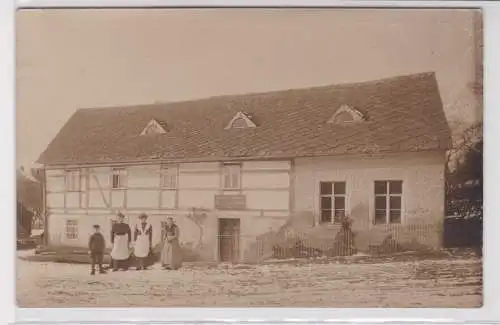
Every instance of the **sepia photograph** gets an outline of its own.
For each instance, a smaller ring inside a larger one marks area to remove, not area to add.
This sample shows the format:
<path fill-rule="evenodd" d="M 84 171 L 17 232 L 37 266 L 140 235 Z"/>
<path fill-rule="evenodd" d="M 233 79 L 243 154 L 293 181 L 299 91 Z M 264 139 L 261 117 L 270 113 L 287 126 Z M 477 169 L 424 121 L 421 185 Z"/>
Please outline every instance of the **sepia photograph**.
<path fill-rule="evenodd" d="M 483 305 L 483 33 L 481 9 L 309 8 L 106 8 L 64 9 L 20 9 L 16 13 L 16 169 L 17 216 L 16 297 L 18 308 L 188 307 L 479 308 Z"/>

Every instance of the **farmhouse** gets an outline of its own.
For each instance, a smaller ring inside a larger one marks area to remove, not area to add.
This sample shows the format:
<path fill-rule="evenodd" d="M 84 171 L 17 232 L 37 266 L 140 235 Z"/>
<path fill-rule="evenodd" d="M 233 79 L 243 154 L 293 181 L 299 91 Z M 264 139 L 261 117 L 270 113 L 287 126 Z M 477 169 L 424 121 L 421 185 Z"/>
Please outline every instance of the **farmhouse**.
<path fill-rule="evenodd" d="M 207 260 L 246 260 L 254 258 L 257 239 L 275 232 L 292 216 L 301 215 L 307 220 L 302 226 L 304 231 L 321 233 L 332 239 L 338 229 L 341 216 L 352 217 L 358 245 L 365 246 L 382 233 L 391 233 L 432 246 L 439 246 L 445 205 L 444 188 L 445 154 L 451 143 L 450 130 L 444 114 L 436 79 L 434 73 L 422 73 L 360 83 L 250 94 L 223 96 L 191 101 L 128 107 L 81 109 L 75 113 L 41 155 L 38 162 L 44 165 L 47 180 L 44 198 L 46 209 L 46 239 L 49 245 L 85 246 L 93 224 L 99 223 L 108 237 L 116 212 L 122 211 L 133 225 L 141 212 L 147 213 L 154 228 L 153 242 L 160 243 L 162 224 L 168 216 L 173 216 L 180 228 L 182 245 Z M 425 232 L 415 225 L 428 225 Z"/>

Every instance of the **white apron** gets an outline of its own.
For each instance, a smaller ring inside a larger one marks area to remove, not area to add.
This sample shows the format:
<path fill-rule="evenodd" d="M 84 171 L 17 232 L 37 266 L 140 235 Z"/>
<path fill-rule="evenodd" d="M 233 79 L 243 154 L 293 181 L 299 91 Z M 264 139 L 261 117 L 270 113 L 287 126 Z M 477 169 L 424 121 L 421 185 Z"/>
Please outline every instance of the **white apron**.
<path fill-rule="evenodd" d="M 126 260 L 130 257 L 129 248 L 128 238 L 128 234 L 124 234 L 122 235 L 115 235 L 114 240 L 113 248 L 111 252 L 111 255 L 112 259 L 117 260 Z"/>
<path fill-rule="evenodd" d="M 134 254 L 136 257 L 143 258 L 148 256 L 151 248 L 150 245 L 148 231 L 150 230 L 151 226 L 150 224 L 146 224 L 146 225 L 143 231 L 142 226 L 141 224 L 137 225 L 136 226 L 136 231 L 138 231 L 138 235 L 135 243 L 134 250 Z"/>

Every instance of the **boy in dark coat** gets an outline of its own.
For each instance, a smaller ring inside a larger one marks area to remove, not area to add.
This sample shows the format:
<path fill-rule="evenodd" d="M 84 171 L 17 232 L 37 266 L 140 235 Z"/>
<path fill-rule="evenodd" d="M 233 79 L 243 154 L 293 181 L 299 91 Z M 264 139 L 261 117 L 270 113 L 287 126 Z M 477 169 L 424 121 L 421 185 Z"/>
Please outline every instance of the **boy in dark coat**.
<path fill-rule="evenodd" d="M 103 236 L 100 232 L 100 225 L 94 225 L 95 232 L 90 236 L 89 241 L 89 254 L 91 257 L 91 275 L 95 275 L 95 267 L 97 263 L 100 274 L 106 273 L 105 272 L 102 266 L 105 247 L 105 240 Z"/>

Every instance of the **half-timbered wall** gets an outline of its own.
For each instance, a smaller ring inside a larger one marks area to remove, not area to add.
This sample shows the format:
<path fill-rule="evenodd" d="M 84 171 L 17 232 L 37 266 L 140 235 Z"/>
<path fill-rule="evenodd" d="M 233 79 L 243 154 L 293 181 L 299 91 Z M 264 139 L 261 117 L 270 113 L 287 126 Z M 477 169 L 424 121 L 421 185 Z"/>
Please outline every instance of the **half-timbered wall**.
<path fill-rule="evenodd" d="M 199 228 L 187 217 L 194 208 L 203 211 L 210 211 L 211 220 L 207 222 L 204 231 L 205 240 L 213 241 L 217 233 L 217 218 L 240 218 L 242 227 L 241 249 L 243 253 L 245 244 L 260 234 L 278 226 L 289 216 L 291 207 L 291 163 L 287 161 L 249 161 L 238 163 L 230 162 L 231 170 L 237 172 L 232 175 L 231 182 L 227 183 L 224 164 L 219 162 L 174 164 L 166 165 L 143 165 L 112 167 L 84 167 L 69 169 L 47 169 L 47 209 L 49 213 L 49 243 L 57 245 L 85 246 L 93 224 L 100 224 L 109 246 L 109 233 L 112 221 L 119 210 L 129 218 L 129 222 L 133 227 L 140 212 L 147 213 L 154 228 L 161 229 L 161 225 L 167 216 L 174 216 L 182 230 L 181 241 L 198 245 L 200 240 Z M 159 243 L 161 234 L 159 230 L 153 233 L 153 242 Z M 259 222 L 254 222 L 257 217 Z"/>

